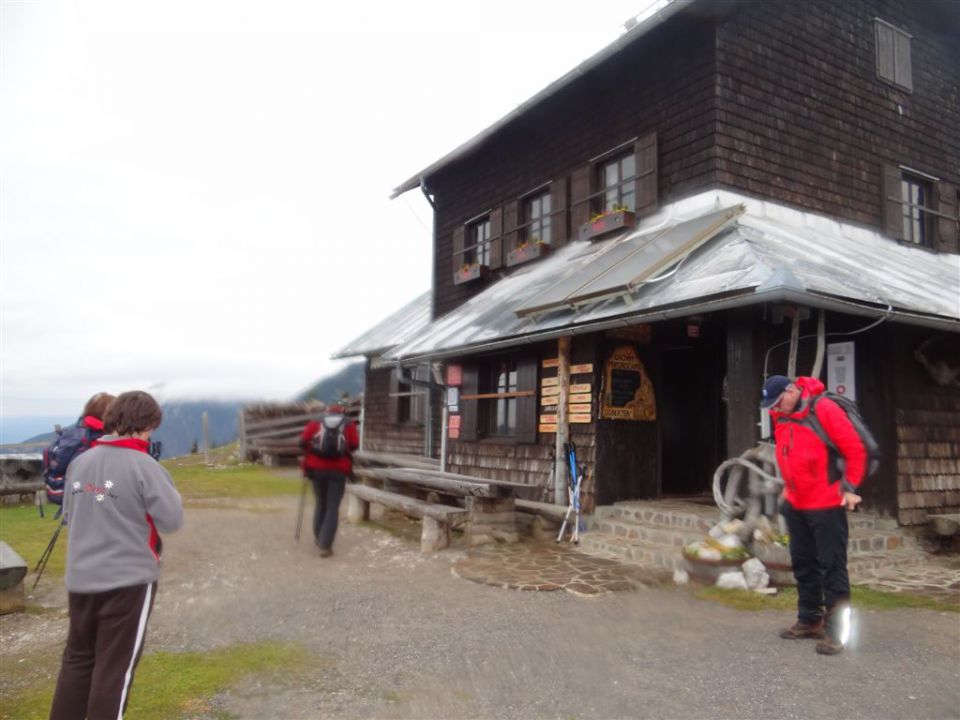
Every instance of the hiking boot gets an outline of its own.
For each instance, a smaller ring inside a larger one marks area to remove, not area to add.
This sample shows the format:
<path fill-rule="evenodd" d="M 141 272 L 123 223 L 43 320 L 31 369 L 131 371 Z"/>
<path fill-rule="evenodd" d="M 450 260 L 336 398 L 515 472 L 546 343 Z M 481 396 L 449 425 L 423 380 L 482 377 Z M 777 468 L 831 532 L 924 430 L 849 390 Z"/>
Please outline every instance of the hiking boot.
<path fill-rule="evenodd" d="M 329 557 L 333 554 L 332 549 L 328 548 L 320 548 L 319 552 L 319 556 L 324 558 Z"/>
<path fill-rule="evenodd" d="M 799 621 L 789 628 L 785 629 L 780 632 L 780 637 L 786 639 L 822 639 L 826 637 L 823 619 L 819 619 L 814 623 Z"/>
<path fill-rule="evenodd" d="M 839 640 L 827 634 L 823 639 L 816 644 L 816 653 L 824 655 L 834 655 L 844 651 L 844 644 Z"/>

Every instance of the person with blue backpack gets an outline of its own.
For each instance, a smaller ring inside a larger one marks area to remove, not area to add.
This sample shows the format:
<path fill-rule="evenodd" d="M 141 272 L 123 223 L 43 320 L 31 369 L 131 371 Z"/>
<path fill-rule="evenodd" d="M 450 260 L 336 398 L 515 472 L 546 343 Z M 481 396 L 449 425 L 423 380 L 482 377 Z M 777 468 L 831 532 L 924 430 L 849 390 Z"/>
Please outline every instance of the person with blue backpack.
<path fill-rule="evenodd" d="M 82 414 L 76 423 L 58 431 L 54 440 L 43 453 L 43 472 L 45 493 L 48 502 L 61 507 L 56 513 L 58 518 L 62 509 L 64 481 L 70 463 L 83 452 L 91 447 L 104 433 L 103 418 L 109 406 L 115 398 L 112 394 L 101 392 L 92 396 L 85 405 Z"/>
<path fill-rule="evenodd" d="M 850 630 L 850 588 L 847 564 L 848 522 L 845 512 L 856 509 L 862 499 L 857 491 L 868 469 L 868 443 L 862 437 L 846 408 L 824 393 L 824 384 L 814 377 L 799 377 L 794 380 L 781 375 L 773 375 L 763 384 L 761 407 L 768 410 L 773 425 L 777 461 L 784 483 L 781 512 L 788 526 L 790 555 L 798 593 L 798 618 L 796 623 L 779 634 L 784 639 L 817 639 L 816 652 L 825 655 L 837 654 L 844 649 Z M 834 463 L 834 455 L 843 460 L 842 465 Z"/>
<path fill-rule="evenodd" d="M 305 426 L 300 439 L 300 446 L 305 452 L 301 466 L 304 476 L 312 482 L 316 501 L 313 522 L 313 534 L 321 557 L 329 557 L 332 553 L 332 547 L 338 526 L 339 509 L 345 490 L 347 480 L 352 474 L 352 452 L 359 447 L 359 435 L 355 424 L 346 416 L 344 406 L 333 403 L 319 421 L 312 420 Z"/>

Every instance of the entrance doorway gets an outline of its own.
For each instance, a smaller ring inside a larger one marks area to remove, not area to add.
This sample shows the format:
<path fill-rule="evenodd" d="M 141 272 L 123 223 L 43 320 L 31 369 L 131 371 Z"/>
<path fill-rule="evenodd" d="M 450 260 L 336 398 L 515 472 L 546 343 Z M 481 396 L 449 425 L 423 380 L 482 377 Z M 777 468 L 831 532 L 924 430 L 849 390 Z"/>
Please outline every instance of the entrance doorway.
<path fill-rule="evenodd" d="M 663 325 L 660 347 L 660 376 L 657 399 L 661 438 L 661 497 L 710 495 L 713 473 L 725 457 L 721 457 L 726 448 L 724 407 L 721 396 L 726 364 L 725 332 L 718 317 L 700 323 L 684 320 Z"/>

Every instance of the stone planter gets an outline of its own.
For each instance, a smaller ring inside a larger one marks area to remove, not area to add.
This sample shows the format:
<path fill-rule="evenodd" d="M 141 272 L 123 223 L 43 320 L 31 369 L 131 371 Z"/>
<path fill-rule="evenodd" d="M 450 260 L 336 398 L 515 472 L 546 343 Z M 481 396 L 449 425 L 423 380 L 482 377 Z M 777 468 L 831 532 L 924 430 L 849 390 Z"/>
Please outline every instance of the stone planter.
<path fill-rule="evenodd" d="M 608 212 L 597 218 L 580 226 L 578 237 L 582 240 L 594 240 L 620 230 L 634 227 L 636 223 L 636 217 L 634 212 L 626 210 Z"/>
<path fill-rule="evenodd" d="M 792 571 L 792 565 L 788 547 L 776 544 L 755 542 L 751 550 L 752 555 L 762 562 L 766 568 L 769 576 L 771 585 L 780 586 L 795 585 L 796 581 Z"/>
<path fill-rule="evenodd" d="M 714 584 L 719 577 L 726 572 L 735 572 L 740 570 L 740 567 L 750 556 L 729 559 L 707 560 L 691 554 L 684 548 L 682 554 L 684 561 L 684 567 L 692 579 L 707 584 Z"/>
<path fill-rule="evenodd" d="M 465 266 L 454 272 L 454 284 L 457 285 L 466 283 L 475 280 L 485 278 L 488 272 L 487 266 L 475 264 Z"/>
<path fill-rule="evenodd" d="M 549 253 L 550 249 L 550 245 L 546 243 L 528 243 L 522 246 L 511 249 L 508 253 L 506 259 L 506 265 L 510 267 L 541 257 Z"/>

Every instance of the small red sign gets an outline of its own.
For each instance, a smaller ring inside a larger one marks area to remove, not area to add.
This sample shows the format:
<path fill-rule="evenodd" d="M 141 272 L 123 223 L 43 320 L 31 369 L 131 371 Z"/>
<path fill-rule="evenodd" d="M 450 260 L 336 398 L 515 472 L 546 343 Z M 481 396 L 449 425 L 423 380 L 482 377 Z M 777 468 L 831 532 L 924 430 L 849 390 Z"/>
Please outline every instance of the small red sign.
<path fill-rule="evenodd" d="M 846 386 L 842 384 L 838 384 L 836 388 L 836 390 L 837 394 L 842 395 L 846 393 Z"/>
<path fill-rule="evenodd" d="M 462 385 L 462 366 L 458 365 L 448 365 L 446 368 L 446 384 L 449 386 L 458 386 Z"/>

